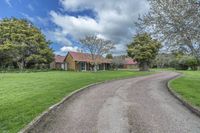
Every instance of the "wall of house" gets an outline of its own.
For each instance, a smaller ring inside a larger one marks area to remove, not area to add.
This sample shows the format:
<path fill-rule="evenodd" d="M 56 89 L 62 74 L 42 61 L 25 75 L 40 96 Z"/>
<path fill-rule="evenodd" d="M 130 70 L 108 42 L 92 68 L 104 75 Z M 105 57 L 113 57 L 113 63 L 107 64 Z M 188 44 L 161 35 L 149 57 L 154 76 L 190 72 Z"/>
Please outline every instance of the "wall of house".
<path fill-rule="evenodd" d="M 80 62 L 75 62 L 76 66 L 76 71 L 81 71 L 81 67 Z M 86 71 L 89 71 L 90 69 L 90 64 L 88 63 L 86 63 Z M 84 70 L 83 69 L 83 71 L 84 71 Z"/>
<path fill-rule="evenodd" d="M 75 70 L 77 71 L 81 71 L 81 67 L 80 62 L 75 62 Z M 92 69 L 92 65 L 90 63 L 86 63 L 86 67 L 86 71 L 91 71 Z M 100 64 L 99 64 L 97 69 L 100 70 L 104 70 L 104 63 Z M 111 64 L 105 63 L 105 70 L 109 70 L 111 68 L 110 65 Z M 83 70 L 84 72 L 85 70 L 85 69 Z"/>
<path fill-rule="evenodd" d="M 55 61 L 51 63 L 50 64 L 50 68 L 53 69 L 62 69 L 62 67 L 61 67 L 63 63 L 56 63 Z"/>
<path fill-rule="evenodd" d="M 55 69 L 55 61 L 51 63 L 50 64 L 50 69 Z"/>
<path fill-rule="evenodd" d="M 81 71 L 80 70 L 80 63 L 76 61 L 74 61 L 72 56 L 69 54 L 68 54 L 65 60 L 66 63 L 67 61 L 67 70 Z M 89 69 L 90 71 L 92 67 L 91 66 L 89 63 L 86 63 L 86 68 L 87 72 Z M 110 64 L 108 63 L 105 64 L 105 69 L 108 70 L 110 69 Z M 104 70 L 104 68 L 103 64 L 100 64 L 100 70 Z"/>
<path fill-rule="evenodd" d="M 137 69 L 138 67 L 138 65 L 130 65 L 126 64 L 125 66 L 124 64 L 124 69 Z"/>
<path fill-rule="evenodd" d="M 80 71 L 80 64 L 77 62 L 75 62 L 75 69 L 76 71 Z"/>
<path fill-rule="evenodd" d="M 71 55 L 69 54 L 68 54 L 65 60 L 67 62 L 67 66 L 68 70 L 76 70 L 76 64 Z"/>
<path fill-rule="evenodd" d="M 64 63 L 56 63 L 55 66 L 56 69 L 62 69 L 61 65 Z"/>

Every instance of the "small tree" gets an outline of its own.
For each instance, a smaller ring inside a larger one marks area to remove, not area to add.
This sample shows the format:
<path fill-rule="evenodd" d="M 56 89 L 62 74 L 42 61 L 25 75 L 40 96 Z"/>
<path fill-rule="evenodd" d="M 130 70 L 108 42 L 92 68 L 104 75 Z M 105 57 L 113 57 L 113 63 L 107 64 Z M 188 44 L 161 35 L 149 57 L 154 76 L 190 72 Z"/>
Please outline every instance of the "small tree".
<path fill-rule="evenodd" d="M 113 55 L 111 54 L 107 54 L 106 57 L 108 59 L 113 59 Z"/>
<path fill-rule="evenodd" d="M 93 62 L 93 70 L 96 71 L 97 71 L 97 67 L 99 58 L 100 58 L 105 54 L 110 52 L 110 50 L 114 48 L 114 44 L 111 41 L 102 39 L 103 38 L 99 38 L 96 36 L 87 36 L 79 41 L 82 43 L 83 47 L 84 50 L 88 52 L 90 52 Z"/>
<path fill-rule="evenodd" d="M 128 49 L 127 51 L 129 56 L 135 59 L 139 64 L 140 71 L 147 71 L 149 70 L 149 66 L 152 60 L 155 59 L 156 55 L 157 55 L 159 50 L 161 46 L 161 43 L 156 40 L 151 38 L 151 36 L 146 33 L 142 33 L 144 34 L 139 34 L 134 37 L 134 41 L 130 44 L 128 45 Z"/>
<path fill-rule="evenodd" d="M 124 60 L 123 56 L 116 56 L 114 57 L 113 57 L 112 61 L 112 65 L 113 69 L 119 70 L 118 69 L 121 65 L 122 67 L 122 65 L 124 61 Z"/>
<path fill-rule="evenodd" d="M 157 55 L 152 65 L 153 66 L 159 68 L 165 68 L 170 67 L 171 60 L 172 62 L 175 58 L 175 56 L 169 53 L 161 53 Z"/>

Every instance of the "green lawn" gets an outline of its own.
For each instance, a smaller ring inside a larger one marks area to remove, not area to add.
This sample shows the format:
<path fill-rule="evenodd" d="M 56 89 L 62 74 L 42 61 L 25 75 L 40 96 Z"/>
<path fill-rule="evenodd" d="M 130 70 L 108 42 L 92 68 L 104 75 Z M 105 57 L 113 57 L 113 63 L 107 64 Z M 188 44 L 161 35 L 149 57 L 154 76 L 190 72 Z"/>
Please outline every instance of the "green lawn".
<path fill-rule="evenodd" d="M 175 68 L 151 68 L 152 71 L 176 71 Z"/>
<path fill-rule="evenodd" d="M 195 106 L 200 107 L 200 71 L 183 71 L 181 72 L 185 75 L 182 77 L 172 81 L 170 85 L 173 89 L 176 92 L 182 96 L 182 98 L 190 103 Z"/>
<path fill-rule="evenodd" d="M 125 71 L 109 71 L 93 73 L 89 72 L 76 72 L 54 71 L 51 72 L 26 73 L 0 73 L 0 133 L 7 133 L 7 132 L 11 133 L 19 131 L 22 128 L 38 115 L 52 105 L 60 101 L 64 97 L 73 91 L 89 84 L 101 81 L 133 76 L 138 76 L 151 74 L 147 72 Z"/>

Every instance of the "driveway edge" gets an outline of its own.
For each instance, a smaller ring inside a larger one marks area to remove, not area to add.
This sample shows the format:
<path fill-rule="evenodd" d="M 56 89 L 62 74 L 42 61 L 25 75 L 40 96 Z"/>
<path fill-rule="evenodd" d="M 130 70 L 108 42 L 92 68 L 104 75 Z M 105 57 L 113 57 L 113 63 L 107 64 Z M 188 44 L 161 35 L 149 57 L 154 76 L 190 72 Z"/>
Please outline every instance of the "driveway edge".
<path fill-rule="evenodd" d="M 180 74 L 182 75 L 179 75 L 172 79 L 167 82 L 167 88 L 170 93 L 179 101 L 187 108 L 193 113 L 199 117 L 200 117 L 200 109 L 199 109 L 196 107 L 192 105 L 188 102 L 185 100 L 178 94 L 170 87 L 170 83 L 175 80 L 185 75 Z"/>
<path fill-rule="evenodd" d="M 61 101 L 51 106 L 46 110 L 40 114 L 40 115 L 35 118 L 27 125 L 18 132 L 19 133 L 28 133 L 36 126 L 37 126 L 38 123 L 47 117 L 50 113 L 54 111 L 66 101 L 70 99 L 72 97 L 82 92 L 83 91 L 84 91 L 91 88 L 92 87 L 100 84 L 107 83 L 114 81 L 126 79 L 136 78 L 139 77 L 153 75 L 151 74 L 147 75 L 135 76 L 130 77 L 120 78 L 109 80 L 104 81 L 100 82 L 98 82 L 91 84 L 88 85 L 76 90 L 72 92 L 61 100 Z M 152 73 L 155 74 L 157 73 Z"/>
<path fill-rule="evenodd" d="M 50 114 L 52 112 L 58 108 L 60 106 L 66 101 L 76 94 L 77 94 L 83 91 L 84 90 L 89 89 L 89 88 L 99 84 L 103 83 L 105 82 L 96 82 L 98 83 L 91 84 L 87 86 L 85 86 L 79 89 L 72 92 L 61 100 L 61 101 L 51 106 L 46 110 L 43 112 L 38 116 L 31 121 L 31 122 L 18 132 L 19 133 L 30 133 L 28 132 L 32 130 L 30 129 L 33 129 L 36 125 L 37 127 L 37 124 Z"/>

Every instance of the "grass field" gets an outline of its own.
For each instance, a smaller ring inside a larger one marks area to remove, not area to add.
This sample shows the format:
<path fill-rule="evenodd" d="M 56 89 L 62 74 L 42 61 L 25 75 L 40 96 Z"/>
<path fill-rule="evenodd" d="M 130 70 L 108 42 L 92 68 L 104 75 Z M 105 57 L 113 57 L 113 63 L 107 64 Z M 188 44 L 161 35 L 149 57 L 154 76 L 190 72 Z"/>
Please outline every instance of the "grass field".
<path fill-rule="evenodd" d="M 172 81 L 170 85 L 173 89 L 176 92 L 182 96 L 182 98 L 190 103 L 195 106 L 200 107 L 200 71 L 183 71 L 181 72 L 185 75 L 182 77 Z"/>
<path fill-rule="evenodd" d="M 113 79 L 134 76 L 138 76 L 150 74 L 146 72 L 122 71 L 109 71 L 93 73 L 89 72 L 77 72 L 54 71 L 50 72 L 26 73 L 0 73 L 0 133 L 14 133 L 18 131 L 22 128 L 38 115 L 52 105 L 60 101 L 64 97 L 73 91 L 89 84 L 96 82 Z"/>

